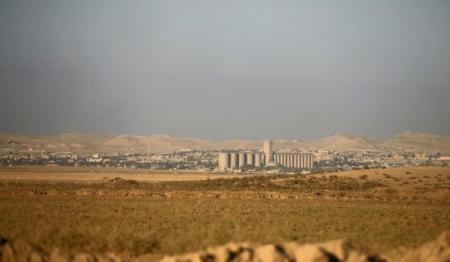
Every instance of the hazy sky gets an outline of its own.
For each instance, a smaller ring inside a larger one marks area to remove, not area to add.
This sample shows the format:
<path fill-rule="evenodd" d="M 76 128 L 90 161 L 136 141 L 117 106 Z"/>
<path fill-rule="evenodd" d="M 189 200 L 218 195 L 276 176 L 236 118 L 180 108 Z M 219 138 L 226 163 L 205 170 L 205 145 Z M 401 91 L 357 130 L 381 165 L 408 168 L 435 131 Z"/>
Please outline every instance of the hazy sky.
<path fill-rule="evenodd" d="M 450 135 L 450 1 L 374 0 L 370 1 L 228 0 L 157 0 L 0 0 L 0 132 L 47 134 L 70 132 L 149 135 L 162 132 L 176 135 L 220 139 L 235 137 L 244 138 L 318 138 L 335 133 L 352 133 L 373 137 L 388 137 L 401 131 L 416 131 Z"/>

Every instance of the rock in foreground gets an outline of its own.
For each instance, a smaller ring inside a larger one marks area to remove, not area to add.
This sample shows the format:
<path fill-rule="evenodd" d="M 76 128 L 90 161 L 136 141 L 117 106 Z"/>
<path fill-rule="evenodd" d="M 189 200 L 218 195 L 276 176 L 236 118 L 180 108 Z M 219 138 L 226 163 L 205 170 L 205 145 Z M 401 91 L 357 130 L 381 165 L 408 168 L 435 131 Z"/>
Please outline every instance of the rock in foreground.
<path fill-rule="evenodd" d="M 206 261 L 215 262 L 236 261 L 243 262 L 247 261 L 270 262 L 296 261 L 307 262 L 379 262 L 383 261 L 416 262 L 446 262 L 450 261 L 450 231 L 445 231 L 437 239 L 414 249 L 399 249 L 387 254 L 380 254 L 370 255 L 364 254 L 356 250 L 346 241 L 339 240 L 313 244 L 301 244 L 293 242 L 271 245 L 261 245 L 249 243 L 230 243 L 225 245 L 209 248 L 203 251 L 190 253 L 178 256 L 166 257 L 161 261 L 166 262 L 202 262 Z M 90 254 L 86 253 L 64 254 L 57 249 L 47 252 L 41 248 L 22 240 L 8 240 L 0 237 L 0 262 L 19 261 L 42 262 L 58 262 L 62 261 L 67 262 L 74 261 L 78 262 L 103 261 L 113 262 L 122 260 L 120 257 L 113 254 Z M 135 261 L 148 261 L 149 256 L 144 255 L 135 259 Z"/>
<path fill-rule="evenodd" d="M 280 262 L 284 261 L 319 262 L 379 262 L 383 261 L 414 262 L 450 262 L 450 231 L 445 231 L 434 241 L 425 244 L 415 249 L 404 249 L 396 250 L 388 254 L 379 254 L 369 255 L 361 253 L 356 250 L 346 241 L 339 240 L 313 244 L 299 244 L 294 242 L 274 245 L 257 245 L 249 243 L 232 244 L 206 249 L 208 250 L 177 256 L 164 258 L 163 262 L 187 262 L 214 261 L 218 262 L 233 261 L 237 261 Z"/>

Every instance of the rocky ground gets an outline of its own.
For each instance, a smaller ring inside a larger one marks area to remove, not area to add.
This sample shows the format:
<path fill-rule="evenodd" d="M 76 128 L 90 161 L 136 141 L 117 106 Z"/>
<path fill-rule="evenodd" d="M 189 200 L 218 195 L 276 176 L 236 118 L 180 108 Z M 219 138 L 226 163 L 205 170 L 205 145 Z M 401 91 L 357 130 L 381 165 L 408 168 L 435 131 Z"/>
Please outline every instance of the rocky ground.
<path fill-rule="evenodd" d="M 230 243 L 222 246 L 212 247 L 202 251 L 189 253 L 182 255 L 162 258 L 163 262 L 214 261 L 291 261 L 314 262 L 326 261 L 335 262 L 343 261 L 354 262 L 398 261 L 401 262 L 419 262 L 423 261 L 444 262 L 450 261 L 450 231 L 445 231 L 435 240 L 424 244 L 416 248 L 408 249 L 399 249 L 392 251 L 387 254 L 365 254 L 354 249 L 350 243 L 344 240 L 339 240 L 313 244 L 299 244 L 295 242 L 291 242 L 279 244 L 261 245 L 250 243 Z M 10 240 L 2 238 L 0 241 L 0 261 L 4 262 L 15 261 L 25 261 L 40 262 L 49 261 L 53 262 L 66 261 L 86 262 L 95 261 L 122 261 L 121 257 L 114 254 L 91 254 L 87 253 L 65 254 L 58 249 L 48 252 L 41 248 L 25 241 L 17 239 Z M 133 259 L 135 261 L 148 261 L 153 260 L 151 256 L 143 255 Z"/>
<path fill-rule="evenodd" d="M 192 261 L 275 261 L 288 261 L 319 262 L 324 261 L 335 262 L 343 261 L 354 262 L 380 262 L 384 261 L 413 262 L 429 261 L 438 262 L 450 261 L 450 231 L 445 231 L 435 240 L 414 249 L 403 249 L 395 250 L 387 254 L 365 254 L 354 249 L 350 243 L 344 240 L 339 240 L 313 244 L 300 244 L 293 242 L 271 245 L 257 245 L 248 243 L 238 244 L 233 243 L 223 246 L 211 248 L 207 250 L 174 257 L 164 257 L 163 262 Z"/>

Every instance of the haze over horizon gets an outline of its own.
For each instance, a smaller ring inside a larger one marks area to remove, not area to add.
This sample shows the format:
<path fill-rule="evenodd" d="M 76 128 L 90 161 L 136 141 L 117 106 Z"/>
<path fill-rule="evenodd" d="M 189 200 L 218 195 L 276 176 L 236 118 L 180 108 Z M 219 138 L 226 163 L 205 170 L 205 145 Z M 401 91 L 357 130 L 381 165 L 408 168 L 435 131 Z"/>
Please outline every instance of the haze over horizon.
<path fill-rule="evenodd" d="M 46 135 L 71 132 L 99 134 L 126 134 L 147 135 L 163 133 L 210 139 L 242 138 L 247 139 L 282 138 L 316 139 L 339 133 L 349 133 L 372 138 L 386 138 L 405 131 L 422 132 L 450 136 L 450 1 L 444 1 L 300 1 L 237 0 L 216 2 L 207 0 L 181 1 L 138 1 L 0 0 L 0 132 Z"/>
<path fill-rule="evenodd" d="M 90 133 L 70 132 L 58 133 L 38 134 L 28 133 L 6 132 L 0 132 L 0 138 L 7 139 L 14 139 L 14 137 L 26 137 L 59 138 L 65 136 L 73 137 L 75 139 L 79 139 L 83 140 L 83 137 L 88 137 L 93 136 L 114 139 L 136 139 L 134 138 L 144 139 L 148 138 L 165 139 L 169 138 L 174 139 L 190 139 L 214 142 L 237 140 L 241 140 L 247 142 L 253 141 L 253 142 L 266 140 L 279 141 L 300 141 L 309 142 L 314 141 L 329 140 L 330 143 L 333 143 L 334 139 L 348 139 L 348 141 L 355 140 L 368 141 L 377 142 L 386 141 L 397 138 L 414 140 L 419 138 L 419 140 L 437 138 L 450 139 L 450 136 L 436 134 L 423 132 L 404 131 L 396 134 L 390 137 L 382 138 L 366 136 L 354 133 L 335 133 L 320 137 L 307 138 L 297 137 L 285 138 L 287 137 L 276 137 L 254 138 L 231 137 L 227 138 L 211 138 L 195 136 L 185 136 L 172 133 L 137 134 L 128 133 L 130 134 L 98 133 Z"/>

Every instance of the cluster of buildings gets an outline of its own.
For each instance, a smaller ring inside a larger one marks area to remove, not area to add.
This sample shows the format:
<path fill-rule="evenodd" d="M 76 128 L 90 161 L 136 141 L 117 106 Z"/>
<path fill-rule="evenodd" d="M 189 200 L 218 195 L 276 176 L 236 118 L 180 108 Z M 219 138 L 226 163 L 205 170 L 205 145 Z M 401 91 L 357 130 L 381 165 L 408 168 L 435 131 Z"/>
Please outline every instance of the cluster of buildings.
<path fill-rule="evenodd" d="M 382 168 L 408 166 L 450 166 L 450 158 L 447 154 L 424 152 L 392 151 L 385 150 L 379 151 L 337 151 L 319 150 L 315 152 L 315 165 L 321 169 L 326 170 L 333 169 L 342 170 L 346 170 L 366 168 Z"/>
<path fill-rule="evenodd" d="M 0 143 L 0 166 L 44 165 L 101 167 L 112 168 L 135 168 L 165 170 L 196 170 L 207 172 L 267 172 L 287 173 L 296 172 L 315 172 L 374 168 L 383 168 L 403 166 L 450 166 L 450 153 L 436 153 L 416 151 L 382 150 L 337 151 L 329 150 L 321 150 L 308 148 L 308 153 L 299 153 L 298 149 L 292 148 L 274 149 L 272 141 L 265 141 L 263 151 L 246 149 L 235 151 L 182 149 L 168 153 L 132 153 L 78 152 L 50 152 L 39 150 L 34 150 L 32 146 L 13 142 Z"/>
<path fill-rule="evenodd" d="M 240 169 L 271 167 L 281 167 L 295 169 L 312 169 L 314 164 L 314 155 L 311 153 L 288 153 L 274 152 L 272 141 L 266 140 L 264 143 L 264 152 L 220 152 L 218 158 L 218 167 L 219 171 L 230 171 Z"/>
<path fill-rule="evenodd" d="M 214 170 L 216 164 L 217 153 L 208 151 L 190 151 L 186 152 L 180 151 L 170 153 L 158 154 L 120 153 L 92 153 L 58 152 L 51 152 L 23 151 L 21 152 L 13 151 L 2 152 L 0 148 L 0 166 L 63 166 L 86 167 L 123 168 L 130 168 L 162 170 L 196 170 L 203 171 Z"/>

